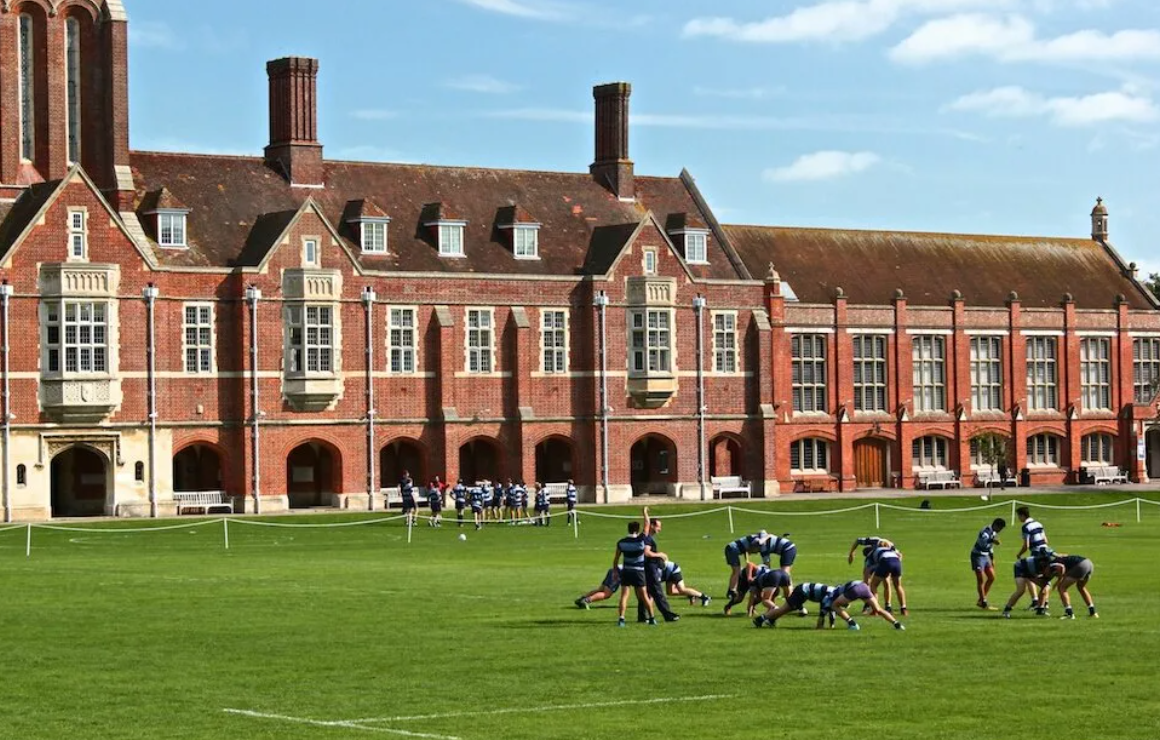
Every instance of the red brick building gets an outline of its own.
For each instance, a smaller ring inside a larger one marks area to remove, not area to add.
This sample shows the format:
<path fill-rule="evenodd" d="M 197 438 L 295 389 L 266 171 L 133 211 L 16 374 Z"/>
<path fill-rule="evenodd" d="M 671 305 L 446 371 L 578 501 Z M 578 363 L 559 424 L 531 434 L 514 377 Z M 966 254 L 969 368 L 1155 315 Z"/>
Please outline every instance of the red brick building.
<path fill-rule="evenodd" d="M 646 491 L 693 498 L 708 495 L 711 477 L 740 476 L 761 496 L 806 487 L 912 486 L 930 471 L 955 470 L 968 484 L 982 465 L 971 439 L 992 431 L 1010 440 L 1012 466 L 1040 484 L 1079 481 L 1085 464 L 1116 464 L 1138 480 L 1160 468 L 1156 397 L 1160 366 L 1160 312 L 1153 297 L 1108 242 L 1107 210 L 1096 205 L 1091 239 L 955 236 L 720 225 L 688 172 L 674 178 L 637 176 L 629 154 L 629 85 L 595 87 L 595 157 L 587 172 L 560 173 L 328 161 L 317 138 L 316 60 L 292 58 L 270 62 L 270 142 L 261 156 L 236 157 L 140 152 L 128 148 L 127 18 L 119 0 L 9 0 L 0 5 L 0 297 L 3 326 L 3 504 L 6 520 L 99 514 L 138 516 L 171 513 L 174 491 L 226 490 L 252 511 L 323 505 L 378 509 L 404 468 L 424 479 L 576 480 L 588 500 L 622 500 Z"/>

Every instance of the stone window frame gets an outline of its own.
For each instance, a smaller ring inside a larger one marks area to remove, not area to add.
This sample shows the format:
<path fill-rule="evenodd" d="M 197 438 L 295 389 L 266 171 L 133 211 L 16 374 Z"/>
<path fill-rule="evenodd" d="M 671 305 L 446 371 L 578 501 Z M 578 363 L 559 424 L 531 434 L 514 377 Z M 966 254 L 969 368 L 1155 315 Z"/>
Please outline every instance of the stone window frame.
<path fill-rule="evenodd" d="M 87 262 L 89 258 L 88 209 L 84 207 L 68 207 L 66 220 L 68 235 L 67 262 Z"/>
<path fill-rule="evenodd" d="M 1094 432 L 1081 437 L 1081 464 L 1086 466 L 1115 465 L 1115 437 L 1105 432 Z M 1097 454 L 1093 457 L 1094 450 Z"/>
<path fill-rule="evenodd" d="M 1035 336 L 1026 337 L 1026 388 L 1028 409 L 1032 411 L 1052 411 L 1058 409 L 1058 375 L 1059 371 L 1058 336 Z"/>
<path fill-rule="evenodd" d="M 1080 342 L 1080 375 L 1082 408 L 1086 411 L 1110 411 L 1112 402 L 1111 357 L 1111 340 L 1107 337 L 1081 337 Z"/>
<path fill-rule="evenodd" d="M 339 345 L 336 340 L 339 328 L 336 319 L 338 307 L 333 303 L 304 301 L 286 304 L 284 318 L 286 335 L 284 340 L 285 376 L 291 378 L 329 378 L 337 375 Z M 310 369 L 311 349 L 317 351 L 318 369 Z M 311 329 L 316 331 L 316 340 L 311 342 L 309 338 Z M 312 323 L 309 318 L 312 310 L 319 317 Z M 330 318 L 326 323 L 322 322 L 323 311 Z M 294 341 L 295 331 L 300 332 L 300 340 Z M 329 338 L 325 341 L 321 340 L 324 335 Z M 321 369 L 325 363 L 327 369 Z"/>
<path fill-rule="evenodd" d="M 738 349 L 738 311 L 710 311 L 710 319 L 712 335 L 713 364 L 712 369 L 715 375 L 735 375 L 740 372 L 740 357 Z M 718 329 L 718 319 L 726 320 L 732 325 Z"/>
<path fill-rule="evenodd" d="M 545 374 L 565 374 L 569 372 L 570 364 L 570 311 L 566 308 L 545 308 L 540 311 L 541 357 L 541 372 Z M 563 318 L 561 325 L 548 325 L 549 317 L 559 318 Z M 549 347 L 548 340 L 550 335 L 554 337 L 553 343 Z"/>
<path fill-rule="evenodd" d="M 947 344 L 945 336 L 933 334 L 920 334 L 912 336 L 912 383 L 915 412 L 945 412 L 947 408 Z"/>
<path fill-rule="evenodd" d="M 820 474 L 828 474 L 830 470 L 831 457 L 830 452 L 831 441 L 817 437 L 804 437 L 790 443 L 789 457 L 791 473 L 803 475 Z M 814 463 L 811 467 L 806 467 L 802 464 L 808 458 L 812 459 Z M 820 456 L 825 458 L 825 464 L 821 466 L 816 465 Z"/>
<path fill-rule="evenodd" d="M 792 406 L 793 414 L 828 413 L 828 335 L 817 333 L 796 333 L 791 336 L 791 372 Z M 813 379 L 809 383 L 804 380 L 806 367 L 811 367 Z M 812 356 L 806 357 L 802 351 L 807 341 L 811 346 Z M 810 388 L 813 393 L 813 402 L 808 409 L 805 401 Z M 820 347 L 821 353 L 819 358 L 816 350 Z"/>
<path fill-rule="evenodd" d="M 1026 457 L 1028 468 L 1060 468 L 1062 443 L 1061 438 L 1056 434 L 1044 432 L 1027 437 L 1027 450 Z"/>
<path fill-rule="evenodd" d="M 889 343 L 887 335 L 879 333 L 860 333 L 852 335 L 854 374 L 854 408 L 856 412 L 882 413 L 887 411 L 889 400 Z M 873 393 L 873 404 L 867 404 L 867 395 Z M 871 379 L 867 380 L 867 370 L 873 371 Z M 872 350 L 870 354 L 866 354 L 867 345 Z M 881 369 L 881 378 L 878 377 L 877 369 Z"/>
<path fill-rule="evenodd" d="M 708 264 L 708 243 L 709 231 L 689 229 L 684 232 L 684 250 L 686 262 L 690 264 Z"/>
<path fill-rule="evenodd" d="M 360 249 L 363 254 L 385 255 L 389 253 L 389 218 L 365 218 L 360 221 Z"/>
<path fill-rule="evenodd" d="M 387 305 L 386 310 L 386 372 L 392 375 L 416 375 L 419 371 L 419 324 L 418 307 L 414 305 Z M 409 315 L 411 319 L 411 327 L 394 326 L 395 311 L 402 315 Z M 393 342 L 395 331 L 402 332 L 410 331 L 411 335 L 411 342 L 407 344 Z M 395 369 L 395 355 L 397 351 L 401 360 L 409 357 L 411 365 L 410 369 Z"/>
<path fill-rule="evenodd" d="M 465 372 L 474 375 L 489 375 L 496 372 L 496 338 L 495 311 L 494 307 L 466 307 L 464 315 L 464 345 L 465 359 L 464 366 Z M 476 318 L 477 326 L 472 326 L 473 317 L 486 317 L 487 317 L 486 327 Z M 482 332 L 486 332 L 486 345 L 484 345 Z M 473 359 L 477 361 L 477 368 L 472 367 Z M 476 338 L 476 346 L 472 346 L 472 338 Z"/>
<path fill-rule="evenodd" d="M 1133 339 L 1133 397 L 1135 402 L 1139 404 L 1146 404 L 1151 402 L 1160 385 L 1160 336 L 1155 337 L 1137 337 Z"/>
<path fill-rule="evenodd" d="M 196 301 L 182 303 L 182 354 L 183 372 L 188 375 L 213 375 L 216 371 L 216 350 L 215 307 L 212 302 Z M 196 368 L 191 369 L 189 363 L 189 352 L 192 350 L 197 352 Z M 191 330 L 197 332 L 197 340 L 194 344 L 189 342 Z M 209 332 L 209 342 L 202 342 L 201 335 L 204 330 Z M 191 309 L 196 312 L 195 321 L 190 324 L 189 313 Z M 201 319 L 203 310 L 209 313 L 204 323 Z M 208 367 L 203 367 L 203 360 L 208 356 Z"/>
<path fill-rule="evenodd" d="M 158 245 L 163 248 L 170 249 L 183 249 L 188 248 L 188 223 L 187 214 L 184 210 L 160 209 L 156 212 L 157 220 L 157 231 Z M 166 236 L 167 230 L 169 234 L 168 240 Z"/>
<path fill-rule="evenodd" d="M 321 251 L 322 241 L 321 237 L 310 235 L 302 236 L 301 262 L 304 269 L 322 269 Z M 313 259 L 311 259 L 309 244 L 313 244 Z"/>
<path fill-rule="evenodd" d="M 912 439 L 912 471 L 944 471 L 949 469 L 950 463 L 950 441 L 945 437 L 937 435 L 926 435 Z"/>
<path fill-rule="evenodd" d="M 969 355 L 972 410 L 982 412 L 1003 412 L 1003 337 L 998 335 L 980 335 L 970 337 Z M 985 345 L 986 353 L 980 351 Z M 983 379 L 984 370 L 986 375 L 985 383 Z"/>
<path fill-rule="evenodd" d="M 631 308 L 628 313 L 628 327 L 629 377 L 666 376 L 674 374 L 675 309 L 660 307 Z M 658 367 L 654 369 L 652 360 L 654 351 L 659 359 L 664 359 L 663 363 L 658 362 Z M 658 319 L 656 328 L 649 326 L 652 315 L 656 315 Z M 660 327 L 662 315 L 667 326 Z M 663 344 L 659 340 L 663 336 L 668 338 Z M 655 333 L 658 340 L 655 344 L 652 340 Z M 638 345 L 637 341 L 638 335 L 642 340 Z"/>

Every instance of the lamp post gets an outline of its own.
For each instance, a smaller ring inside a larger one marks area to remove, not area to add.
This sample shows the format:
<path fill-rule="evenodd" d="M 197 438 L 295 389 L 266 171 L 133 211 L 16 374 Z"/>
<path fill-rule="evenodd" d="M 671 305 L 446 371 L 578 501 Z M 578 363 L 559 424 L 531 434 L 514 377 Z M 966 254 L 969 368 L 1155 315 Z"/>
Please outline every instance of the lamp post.
<path fill-rule="evenodd" d="M 599 325 L 600 393 L 601 443 L 601 472 L 602 500 L 605 504 L 609 503 L 609 465 L 608 461 L 609 451 L 607 384 L 606 320 L 606 311 L 609 304 L 609 299 L 605 291 L 600 291 L 595 295 L 593 304 L 599 315 Z"/>
<path fill-rule="evenodd" d="M 250 313 L 250 352 L 251 374 L 251 420 L 252 478 L 252 490 L 254 513 L 261 514 L 260 493 L 260 419 L 262 413 L 259 408 L 258 329 L 258 307 L 262 296 L 261 289 L 251 284 L 245 289 L 245 300 L 249 303 Z"/>

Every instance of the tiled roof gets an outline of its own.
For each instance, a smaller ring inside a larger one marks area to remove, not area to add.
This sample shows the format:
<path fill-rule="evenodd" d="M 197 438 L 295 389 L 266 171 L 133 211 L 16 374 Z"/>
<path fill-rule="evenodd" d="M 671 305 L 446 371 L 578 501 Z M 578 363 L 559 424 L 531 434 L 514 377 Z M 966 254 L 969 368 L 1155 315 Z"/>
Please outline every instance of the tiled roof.
<path fill-rule="evenodd" d="M 513 204 L 499 208 L 496 217 L 496 224 L 499 226 L 505 226 L 509 227 L 519 224 L 525 224 L 530 225 L 539 223 L 527 210 L 517 204 Z"/>
<path fill-rule="evenodd" d="M 169 189 L 163 186 L 159 189 L 146 194 L 139 204 L 137 211 L 142 215 L 151 213 L 160 210 L 189 210 Z"/>
<path fill-rule="evenodd" d="M 606 244 L 609 234 L 631 234 L 650 209 L 663 224 L 674 213 L 691 213 L 705 221 L 690 190 L 680 178 L 636 177 L 640 202 L 622 202 L 594 181 L 589 174 L 326 161 L 323 189 L 292 188 L 259 158 L 134 152 L 131 159 L 139 199 L 164 186 L 191 209 L 188 218 L 189 250 L 154 250 L 162 264 L 257 265 L 291 217 L 308 197 L 313 198 L 356 255 L 359 250 L 353 231 L 343 226 L 351 201 L 370 201 L 391 217 L 388 255 L 359 255 L 364 268 L 382 270 L 501 274 L 568 275 L 590 273 L 594 267 L 612 263 L 602 255 L 623 246 Z M 501 208 L 514 205 L 540 225 L 539 260 L 515 260 L 509 241 L 498 228 Z M 465 259 L 440 258 L 433 230 L 424 226 L 433 216 L 465 221 Z M 690 266 L 694 276 L 736 280 L 738 271 L 723 250 L 710 239 L 710 264 Z M 590 260 L 590 250 L 598 251 L 602 257 Z"/>
<path fill-rule="evenodd" d="M 803 303 L 831 303 L 836 287 L 843 288 L 851 304 L 888 304 L 900 287 L 910 303 L 918 305 L 946 305 L 953 291 L 960 290 L 969 305 L 1003 306 L 1011 291 L 1016 291 L 1025 306 L 1058 306 L 1066 293 L 1072 293 L 1079 308 L 1112 308 L 1119 293 L 1125 295 L 1131 308 L 1146 309 L 1151 307 L 1141 290 L 1123 273 L 1107 247 L 1090 239 L 968 235 L 753 226 L 726 226 L 727 235 L 753 275 L 766 275 L 770 261 Z"/>
<path fill-rule="evenodd" d="M 0 208 L 8 208 L 7 214 L 0 210 L 0 258 L 5 257 L 12 245 L 61 184 L 60 180 L 37 183 L 28 187 L 13 204 L 0 205 Z"/>

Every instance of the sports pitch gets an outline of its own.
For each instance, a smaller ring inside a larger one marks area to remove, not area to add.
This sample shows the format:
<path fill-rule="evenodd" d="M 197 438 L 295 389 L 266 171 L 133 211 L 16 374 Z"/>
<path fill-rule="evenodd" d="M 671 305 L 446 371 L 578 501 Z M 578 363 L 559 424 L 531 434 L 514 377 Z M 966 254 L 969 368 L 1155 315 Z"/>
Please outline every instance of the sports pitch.
<path fill-rule="evenodd" d="M 980 504 L 978 497 L 934 499 L 935 512 L 883 510 L 877 531 L 872 508 L 823 516 L 786 516 L 867 503 L 840 501 L 737 504 L 756 513 L 733 511 L 737 535 L 760 529 L 791 534 L 799 549 L 794 581 L 840 582 L 858 577 L 861 561 L 845 562 L 853 538 L 877 532 L 895 541 L 904 554 L 910 612 L 905 633 L 863 616 L 861 632 L 814 631 L 814 618 L 783 618 L 776 629 L 755 629 L 739 608 L 727 619 L 720 611 L 728 574 L 721 550 L 731 540 L 726 512 L 668 518 L 714 507 L 655 507 L 665 525 L 658 544 L 682 566 L 688 584 L 715 597 L 707 609 L 674 599 L 681 621 L 652 628 L 634 623 L 618 630 L 613 600 L 579 611 L 572 600 L 600 584 L 626 522 L 587 515 L 576 538 L 561 516 L 548 528 L 493 526 L 479 532 L 447 522 L 442 529 L 415 528 L 411 544 L 400 522 L 340 527 L 266 527 L 230 521 L 228 551 L 221 520 L 190 528 L 118 533 L 33 529 L 31 558 L 25 558 L 26 528 L 0 531 L 0 675 L 4 676 L 0 737 L 25 739 L 240 738 L 298 739 L 419 737 L 448 740 L 655 737 L 682 739 L 758 737 L 1021 738 L 1160 738 L 1160 506 L 1144 504 L 1137 525 L 1135 504 L 1083 511 L 1037 508 L 1108 503 L 1122 494 L 1026 497 L 1057 551 L 1084 554 L 1096 563 L 1091 588 L 1102 618 L 1090 620 L 1073 590 L 1077 619 L 1064 622 L 1054 595 L 1050 619 L 1018 609 L 1010 621 L 978 609 L 967 555 L 978 530 L 996 515 L 1010 519 L 1010 506 L 955 514 L 939 510 Z M 997 551 L 999 577 L 990 600 L 1000 606 L 1012 590 L 1011 564 L 1020 539 L 1014 522 Z M 268 520 L 297 525 L 354 522 L 374 514 Z M 140 528 L 142 524 L 99 523 L 92 528 Z M 637 509 L 600 509 L 601 514 L 637 514 Z M 918 499 L 888 502 L 916 509 Z"/>

